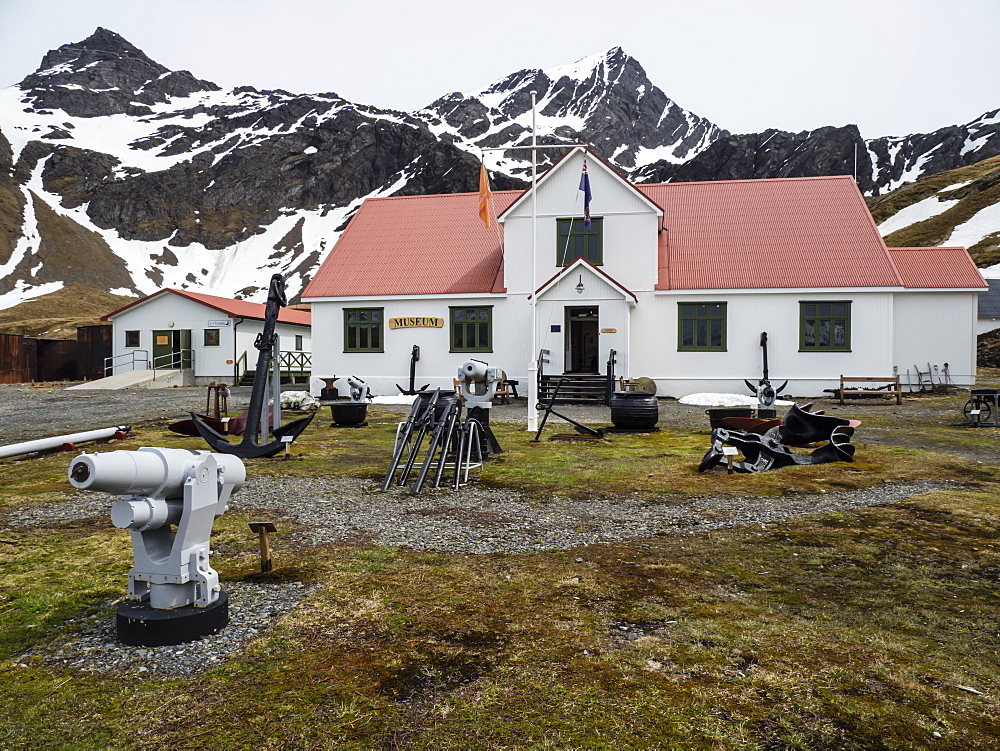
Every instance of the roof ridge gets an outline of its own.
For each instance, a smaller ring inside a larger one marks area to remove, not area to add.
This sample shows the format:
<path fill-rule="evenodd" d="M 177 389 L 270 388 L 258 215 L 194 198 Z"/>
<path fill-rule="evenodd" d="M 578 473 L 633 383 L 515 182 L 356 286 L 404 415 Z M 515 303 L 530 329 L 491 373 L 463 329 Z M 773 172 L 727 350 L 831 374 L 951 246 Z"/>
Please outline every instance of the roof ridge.
<path fill-rule="evenodd" d="M 712 180 L 698 181 L 694 180 L 659 183 L 634 183 L 637 188 L 645 188 L 666 187 L 678 185 L 692 186 L 690 185 L 709 186 L 722 184 L 745 183 L 777 182 L 812 181 L 839 179 L 853 180 L 852 175 L 827 175 L 822 176 L 777 177 L 773 178 L 738 178 L 722 180 Z"/>

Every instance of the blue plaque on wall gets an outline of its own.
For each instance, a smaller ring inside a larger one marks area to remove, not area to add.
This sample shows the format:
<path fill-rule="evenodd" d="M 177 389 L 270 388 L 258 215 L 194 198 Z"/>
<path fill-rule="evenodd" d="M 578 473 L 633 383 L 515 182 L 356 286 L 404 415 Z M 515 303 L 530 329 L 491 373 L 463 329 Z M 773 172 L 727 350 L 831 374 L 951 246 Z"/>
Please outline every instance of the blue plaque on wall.
<path fill-rule="evenodd" d="M 559 333 L 561 330 L 561 325 L 559 324 L 551 324 L 550 329 L 551 333 Z"/>

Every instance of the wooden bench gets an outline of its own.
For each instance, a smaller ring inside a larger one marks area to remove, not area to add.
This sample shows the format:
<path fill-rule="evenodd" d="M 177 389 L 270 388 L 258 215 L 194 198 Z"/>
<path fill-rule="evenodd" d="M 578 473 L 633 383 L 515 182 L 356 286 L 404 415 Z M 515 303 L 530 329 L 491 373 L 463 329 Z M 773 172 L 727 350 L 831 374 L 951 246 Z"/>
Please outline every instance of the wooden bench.
<path fill-rule="evenodd" d="M 845 383 L 881 383 L 890 385 L 894 388 L 888 388 L 884 390 L 885 395 L 895 395 L 897 405 L 901 404 L 902 391 L 899 376 L 897 375 L 890 377 L 849 377 L 841 375 L 839 392 L 840 404 L 844 404 L 844 400 L 845 394 L 858 395 L 878 395 L 881 390 L 868 388 L 845 388 Z"/>

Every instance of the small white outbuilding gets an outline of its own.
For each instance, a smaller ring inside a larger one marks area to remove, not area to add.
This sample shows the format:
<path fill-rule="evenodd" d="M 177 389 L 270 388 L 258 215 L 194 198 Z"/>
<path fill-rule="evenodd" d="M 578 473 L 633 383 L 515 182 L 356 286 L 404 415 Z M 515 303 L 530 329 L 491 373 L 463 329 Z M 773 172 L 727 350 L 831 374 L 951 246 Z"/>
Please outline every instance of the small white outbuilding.
<path fill-rule="evenodd" d="M 113 356 L 106 371 L 110 375 L 136 369 L 180 369 L 189 371 L 193 384 L 222 383 L 238 383 L 244 372 L 254 370 L 259 355 L 254 343 L 264 324 L 265 305 L 176 289 L 167 288 L 110 313 L 101 319 L 113 323 Z M 311 364 L 311 312 L 286 307 L 280 310 L 276 327 L 284 370 L 307 377 Z"/>

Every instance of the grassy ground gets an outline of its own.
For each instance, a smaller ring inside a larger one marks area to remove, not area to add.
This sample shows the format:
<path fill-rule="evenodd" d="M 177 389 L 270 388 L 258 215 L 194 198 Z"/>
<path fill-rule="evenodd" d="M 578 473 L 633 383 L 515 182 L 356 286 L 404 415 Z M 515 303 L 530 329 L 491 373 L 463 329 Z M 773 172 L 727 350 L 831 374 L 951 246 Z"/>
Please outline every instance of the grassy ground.
<path fill-rule="evenodd" d="M 49 640 L 68 618 L 99 610 L 121 594 L 131 554 L 126 536 L 103 519 L 0 533 L 4 580 L 0 612 L 0 748 L 877 748 L 995 748 L 1000 731 L 1000 605 L 995 594 L 1000 575 L 998 471 L 992 459 L 1000 429 L 956 427 L 964 394 L 922 398 L 901 408 L 857 406 L 864 415 L 856 464 L 793 468 L 755 476 L 699 475 L 693 470 L 707 446 L 707 427 L 616 437 L 610 444 L 531 443 L 517 426 L 495 426 L 506 454 L 490 463 L 479 482 L 520 489 L 540 503 L 557 496 L 642 496 L 654 503 L 710 494 L 768 495 L 876 485 L 921 477 L 962 479 L 963 488 L 929 493 L 892 505 L 771 524 L 533 554 L 477 556 L 354 546 L 291 547 L 279 540 L 279 566 L 267 579 L 319 582 L 324 585 L 237 658 L 194 680 L 135 679 L 16 665 L 12 658 Z M 318 420 L 296 444 L 295 459 L 248 461 L 248 474 L 382 476 L 396 415 L 373 411 L 370 429 L 332 431 Z M 65 455 L 0 463 L 1 511 L 51 501 L 67 488 Z M 253 570 L 255 541 L 244 532 L 247 519 L 231 513 L 216 522 L 214 563 L 225 581 L 265 578 Z M 150 445 L 202 447 L 151 424 L 119 449 Z"/>

